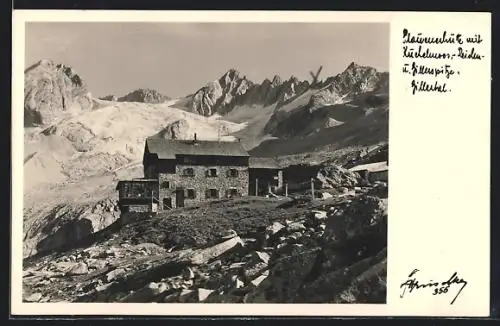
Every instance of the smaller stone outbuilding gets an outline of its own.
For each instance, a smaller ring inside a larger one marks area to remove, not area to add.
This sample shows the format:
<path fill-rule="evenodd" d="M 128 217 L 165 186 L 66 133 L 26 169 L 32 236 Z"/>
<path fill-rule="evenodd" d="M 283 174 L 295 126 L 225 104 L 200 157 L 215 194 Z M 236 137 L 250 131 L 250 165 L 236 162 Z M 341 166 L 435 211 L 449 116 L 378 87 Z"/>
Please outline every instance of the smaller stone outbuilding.
<path fill-rule="evenodd" d="M 249 157 L 249 194 L 257 196 L 266 195 L 270 192 L 277 194 L 283 192 L 283 171 L 276 159 L 264 157 Z"/>
<path fill-rule="evenodd" d="M 376 181 L 380 181 L 387 182 L 388 180 L 388 164 L 387 160 L 382 162 L 370 163 L 356 166 L 349 169 L 350 171 L 358 173 L 363 179 L 369 183 L 372 183 Z"/>
<path fill-rule="evenodd" d="M 119 207 L 121 212 L 157 212 L 158 208 L 158 195 L 159 193 L 158 180 L 154 179 L 134 179 L 132 180 L 123 180 L 118 182 L 116 189 L 119 193 Z"/>

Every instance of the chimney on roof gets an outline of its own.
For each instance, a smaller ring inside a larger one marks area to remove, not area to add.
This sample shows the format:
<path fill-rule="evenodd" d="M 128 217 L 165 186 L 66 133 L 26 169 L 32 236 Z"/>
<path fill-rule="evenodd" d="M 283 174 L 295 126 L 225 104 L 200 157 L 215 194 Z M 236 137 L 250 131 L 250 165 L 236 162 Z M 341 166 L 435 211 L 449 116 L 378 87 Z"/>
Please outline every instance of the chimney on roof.
<path fill-rule="evenodd" d="M 194 140 L 196 143 L 197 139 L 197 135 L 198 134 L 194 133 Z"/>

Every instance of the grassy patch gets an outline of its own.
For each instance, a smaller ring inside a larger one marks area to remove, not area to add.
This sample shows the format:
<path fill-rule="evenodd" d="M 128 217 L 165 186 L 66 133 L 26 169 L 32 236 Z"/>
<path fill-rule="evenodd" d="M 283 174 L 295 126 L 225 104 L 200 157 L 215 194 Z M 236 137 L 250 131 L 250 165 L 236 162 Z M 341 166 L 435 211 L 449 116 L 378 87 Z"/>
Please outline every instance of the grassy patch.
<path fill-rule="evenodd" d="M 124 226 L 115 234 L 113 241 L 137 243 L 152 242 L 167 248 L 174 247 L 178 249 L 211 245 L 217 243 L 222 232 L 229 229 L 233 229 L 242 237 L 253 237 L 275 221 L 293 220 L 304 215 L 307 211 L 307 207 L 291 207 L 283 208 L 279 206 L 286 201 L 257 197 L 248 197 L 236 199 L 226 199 L 205 203 L 198 206 L 172 210 L 168 212 L 160 213 L 155 216 L 138 220 Z"/>

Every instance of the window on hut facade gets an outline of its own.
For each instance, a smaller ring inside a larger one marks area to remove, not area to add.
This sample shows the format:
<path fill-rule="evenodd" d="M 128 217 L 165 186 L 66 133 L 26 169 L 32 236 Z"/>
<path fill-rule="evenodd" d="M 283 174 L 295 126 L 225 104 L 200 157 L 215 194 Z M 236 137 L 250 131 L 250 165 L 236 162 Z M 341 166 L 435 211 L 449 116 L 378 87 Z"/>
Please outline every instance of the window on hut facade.
<path fill-rule="evenodd" d="M 162 188 L 164 189 L 168 189 L 170 188 L 170 184 L 169 181 L 163 181 L 161 185 Z"/>
<path fill-rule="evenodd" d="M 217 198 L 219 197 L 219 193 L 217 189 L 207 189 L 206 194 L 206 198 Z"/>
<path fill-rule="evenodd" d="M 230 198 L 235 197 L 236 197 L 240 194 L 238 194 L 238 190 L 235 188 L 230 188 L 226 190 L 226 197 Z"/>
<path fill-rule="evenodd" d="M 187 194 L 186 195 L 187 199 L 194 199 L 196 198 L 196 194 L 194 189 L 188 189 L 186 190 Z"/>
<path fill-rule="evenodd" d="M 171 209 L 172 207 L 172 198 L 163 198 L 163 208 L 164 210 Z"/>
<path fill-rule="evenodd" d="M 213 168 L 208 170 L 207 171 L 207 176 L 210 177 L 216 177 L 217 175 L 217 169 Z"/>
<path fill-rule="evenodd" d="M 238 172 L 240 172 L 236 169 L 229 169 L 228 172 L 228 177 L 238 177 Z"/>
<path fill-rule="evenodd" d="M 126 191 L 126 197 L 131 198 L 137 198 L 146 197 L 147 195 L 147 190 L 145 186 L 146 185 L 135 183 L 131 184 L 130 185 Z"/>
<path fill-rule="evenodd" d="M 185 170 L 184 168 L 183 175 L 186 176 L 194 176 L 194 169 L 192 168 L 186 168 Z"/>

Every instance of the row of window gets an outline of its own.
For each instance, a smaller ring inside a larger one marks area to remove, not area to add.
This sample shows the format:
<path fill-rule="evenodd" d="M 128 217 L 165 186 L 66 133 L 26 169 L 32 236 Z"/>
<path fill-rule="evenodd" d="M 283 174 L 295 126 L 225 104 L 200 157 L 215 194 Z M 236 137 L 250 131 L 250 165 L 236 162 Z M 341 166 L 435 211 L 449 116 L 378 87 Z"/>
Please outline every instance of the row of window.
<path fill-rule="evenodd" d="M 147 187 L 143 184 L 130 184 L 128 185 L 124 185 L 121 192 L 119 193 L 123 194 L 123 197 L 130 198 L 150 198 L 153 193 L 154 193 L 154 190 L 149 187 Z"/>
<path fill-rule="evenodd" d="M 207 177 L 217 177 L 218 173 L 217 169 L 213 168 L 205 171 L 206 178 Z M 187 176 L 191 177 L 195 175 L 194 170 L 193 168 L 187 168 L 183 170 L 183 176 Z M 237 169 L 231 169 L 227 170 L 227 177 L 238 177 L 239 174 Z"/>
<path fill-rule="evenodd" d="M 220 197 L 219 190 L 217 189 L 206 189 L 205 194 L 205 198 L 208 199 L 215 199 Z M 185 199 L 195 199 L 197 198 L 197 194 L 195 189 L 185 189 L 184 192 Z M 225 195 L 228 198 L 240 196 L 240 194 L 236 188 L 230 188 L 226 190 Z"/>
<path fill-rule="evenodd" d="M 241 196 L 240 192 L 235 188 L 230 188 L 225 191 L 225 197 L 227 197 L 228 198 Z M 219 198 L 219 190 L 217 189 L 207 189 L 205 193 L 205 197 L 208 198 Z"/>

